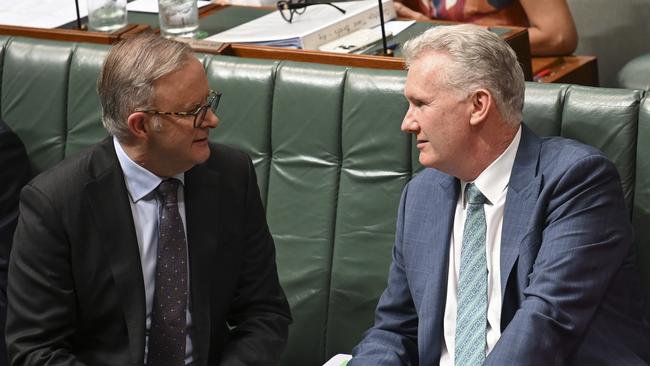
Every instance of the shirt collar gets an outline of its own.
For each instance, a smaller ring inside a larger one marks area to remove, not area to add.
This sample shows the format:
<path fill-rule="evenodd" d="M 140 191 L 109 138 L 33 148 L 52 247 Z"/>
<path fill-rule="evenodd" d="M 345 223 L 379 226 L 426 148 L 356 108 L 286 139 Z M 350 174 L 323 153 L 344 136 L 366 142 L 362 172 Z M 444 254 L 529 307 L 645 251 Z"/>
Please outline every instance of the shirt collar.
<path fill-rule="evenodd" d="M 156 175 L 134 162 L 126 153 L 118 140 L 114 136 L 113 140 L 115 149 L 119 163 L 124 174 L 127 190 L 132 201 L 134 203 L 146 197 L 155 190 L 164 178 Z M 172 177 L 179 180 L 184 186 L 184 173 L 180 173 Z"/>
<path fill-rule="evenodd" d="M 509 180 L 521 137 L 521 125 L 511 142 L 504 152 L 485 169 L 473 182 L 480 191 L 488 200 L 491 204 L 496 202 L 506 190 Z M 465 203 L 464 193 L 466 184 L 471 182 L 461 181 L 461 196 L 463 204 Z"/>

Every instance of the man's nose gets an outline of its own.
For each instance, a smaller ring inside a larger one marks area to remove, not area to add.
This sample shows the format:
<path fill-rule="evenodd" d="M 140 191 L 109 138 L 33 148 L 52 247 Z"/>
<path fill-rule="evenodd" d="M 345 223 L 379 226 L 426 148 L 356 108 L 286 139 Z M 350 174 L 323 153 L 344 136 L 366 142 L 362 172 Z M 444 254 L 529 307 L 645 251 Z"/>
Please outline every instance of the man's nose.
<path fill-rule="evenodd" d="M 212 110 L 213 109 L 208 109 L 203 123 L 203 127 L 210 128 L 215 128 L 219 124 L 220 120 Z"/>
<path fill-rule="evenodd" d="M 412 116 L 412 114 L 411 107 L 410 106 L 406 113 L 401 124 L 401 129 L 403 132 L 410 133 L 415 133 L 418 127 L 417 123 L 415 121 Z"/>

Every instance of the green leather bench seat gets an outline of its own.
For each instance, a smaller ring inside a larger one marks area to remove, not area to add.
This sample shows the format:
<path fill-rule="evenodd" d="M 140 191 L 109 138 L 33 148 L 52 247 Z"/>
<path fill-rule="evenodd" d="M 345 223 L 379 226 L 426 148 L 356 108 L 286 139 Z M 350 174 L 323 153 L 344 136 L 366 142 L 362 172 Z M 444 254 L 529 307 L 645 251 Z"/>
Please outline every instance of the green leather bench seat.
<path fill-rule="evenodd" d="M 302 366 L 319 365 L 335 353 L 348 353 L 372 322 L 374 308 L 386 281 L 391 255 L 397 206 L 403 185 L 420 169 L 411 137 L 400 131 L 400 124 L 407 107 L 402 91 L 406 72 L 362 69 L 313 64 L 207 55 L 199 55 L 205 65 L 211 87 L 223 92 L 219 113 L 221 124 L 211 135 L 212 140 L 241 148 L 253 157 L 270 228 L 275 239 L 280 278 L 295 316 L 282 365 Z M 108 47 L 95 45 L 0 37 L 0 116 L 21 136 L 36 171 L 42 171 L 107 135 L 100 124 L 100 106 L 95 90 L 95 83 Z M 650 295 L 650 163 L 644 158 L 650 151 L 650 103 L 642 91 L 528 83 L 524 115 L 527 124 L 542 135 L 562 135 L 580 140 L 600 148 L 613 160 L 620 171 L 626 198 L 633 216 L 646 295 Z"/>

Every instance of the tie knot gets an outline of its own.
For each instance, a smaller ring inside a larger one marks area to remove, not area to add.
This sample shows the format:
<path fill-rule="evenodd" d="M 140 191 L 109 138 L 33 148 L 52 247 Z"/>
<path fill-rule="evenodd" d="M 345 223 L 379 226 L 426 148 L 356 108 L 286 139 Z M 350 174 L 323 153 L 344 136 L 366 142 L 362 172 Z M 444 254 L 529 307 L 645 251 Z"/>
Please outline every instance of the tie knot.
<path fill-rule="evenodd" d="M 484 204 L 488 202 L 487 198 L 483 195 L 477 187 L 472 183 L 468 183 L 465 188 L 466 202 L 469 204 Z"/>
<path fill-rule="evenodd" d="M 164 204 L 173 204 L 177 203 L 177 194 L 178 186 L 180 183 L 177 179 L 173 178 L 169 178 L 162 181 L 159 185 L 157 189 L 161 195 L 163 199 Z"/>

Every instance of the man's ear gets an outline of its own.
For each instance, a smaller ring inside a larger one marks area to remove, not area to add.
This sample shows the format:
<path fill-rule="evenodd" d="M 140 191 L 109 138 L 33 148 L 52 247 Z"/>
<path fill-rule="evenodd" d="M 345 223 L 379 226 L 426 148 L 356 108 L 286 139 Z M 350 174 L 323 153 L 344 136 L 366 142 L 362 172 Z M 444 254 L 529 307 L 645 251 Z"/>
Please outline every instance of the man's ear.
<path fill-rule="evenodd" d="M 148 125 L 148 120 L 152 117 L 147 114 L 143 112 L 134 112 L 128 116 L 127 123 L 130 131 L 133 137 L 137 139 L 147 139 L 150 131 L 150 125 Z"/>
<path fill-rule="evenodd" d="M 470 124 L 476 126 L 480 124 L 487 119 L 490 110 L 493 106 L 493 99 L 491 93 L 486 89 L 477 89 L 470 97 L 471 105 L 471 109 Z"/>

